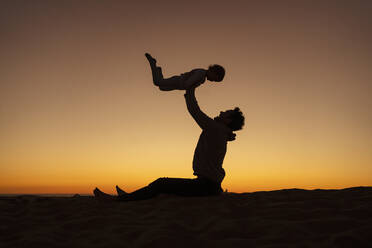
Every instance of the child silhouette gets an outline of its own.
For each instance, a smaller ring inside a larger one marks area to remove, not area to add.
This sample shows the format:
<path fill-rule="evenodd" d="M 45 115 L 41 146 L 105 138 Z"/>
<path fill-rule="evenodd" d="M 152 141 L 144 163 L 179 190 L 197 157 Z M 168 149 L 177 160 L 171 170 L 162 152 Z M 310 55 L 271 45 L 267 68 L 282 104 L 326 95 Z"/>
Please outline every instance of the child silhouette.
<path fill-rule="evenodd" d="M 169 78 L 164 78 L 162 72 L 162 68 L 156 65 L 157 61 L 147 52 L 145 55 L 149 62 L 151 68 L 153 79 L 154 84 L 159 87 L 159 89 L 163 91 L 180 90 L 186 90 L 192 87 L 196 87 L 204 83 L 206 79 L 213 82 L 220 82 L 224 79 L 225 71 L 223 67 L 217 64 L 209 66 L 208 70 L 198 68 L 182 74 L 177 76 L 173 76 Z"/>

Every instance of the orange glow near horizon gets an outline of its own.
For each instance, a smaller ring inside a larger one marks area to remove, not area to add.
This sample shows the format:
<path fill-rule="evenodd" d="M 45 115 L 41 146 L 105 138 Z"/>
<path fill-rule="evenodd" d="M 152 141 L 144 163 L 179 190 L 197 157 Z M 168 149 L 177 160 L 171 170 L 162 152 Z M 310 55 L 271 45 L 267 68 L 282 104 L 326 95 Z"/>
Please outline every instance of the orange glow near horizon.
<path fill-rule="evenodd" d="M 0 10 L 3 20 L 0 69 L 0 193 L 71 193 L 90 194 L 96 186 L 112 194 L 116 184 L 130 192 L 148 184 L 159 177 L 192 178 L 192 156 L 201 131 L 187 112 L 182 91 L 162 92 L 153 86 L 149 67 L 143 53 L 150 52 L 162 67 L 166 77 L 216 63 L 225 66 L 226 76 L 222 83 L 206 83 L 197 89 L 196 95 L 201 109 L 211 116 L 218 115 L 219 111 L 239 106 L 246 116 L 246 124 L 243 130 L 238 132 L 236 141 L 229 143 L 224 163 L 226 174 L 222 187 L 230 192 L 247 192 L 288 188 L 340 188 L 372 185 L 372 70 L 372 37 L 370 29 L 371 17 L 369 11 L 372 3 L 344 1 L 336 4 L 284 1 L 237 1 L 233 4 L 225 1 L 182 2 L 162 1 L 158 2 L 138 1 L 132 3 L 111 1 L 15 2 L 7 1 Z"/>

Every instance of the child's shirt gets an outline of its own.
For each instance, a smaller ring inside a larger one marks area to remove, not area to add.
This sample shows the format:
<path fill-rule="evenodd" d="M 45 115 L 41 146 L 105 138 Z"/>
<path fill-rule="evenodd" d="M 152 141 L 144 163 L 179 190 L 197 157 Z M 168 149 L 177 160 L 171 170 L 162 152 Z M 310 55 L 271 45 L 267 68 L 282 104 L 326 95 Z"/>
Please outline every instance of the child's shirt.
<path fill-rule="evenodd" d="M 195 69 L 191 71 L 190 72 L 184 73 L 180 75 L 179 88 L 180 89 L 184 89 L 184 90 L 188 89 L 192 86 L 198 86 L 205 82 L 206 78 L 207 70 L 203 69 Z"/>

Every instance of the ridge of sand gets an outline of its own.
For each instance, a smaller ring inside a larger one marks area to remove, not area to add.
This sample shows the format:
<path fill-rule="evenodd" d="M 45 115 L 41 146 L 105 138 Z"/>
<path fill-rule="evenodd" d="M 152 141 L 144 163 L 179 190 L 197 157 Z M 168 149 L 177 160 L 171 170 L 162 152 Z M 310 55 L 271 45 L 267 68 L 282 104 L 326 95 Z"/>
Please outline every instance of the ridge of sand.
<path fill-rule="evenodd" d="M 290 189 L 249 193 L 228 193 L 215 197 L 193 197 L 185 198 L 167 195 L 144 201 L 119 203 L 115 202 L 102 203 L 89 196 L 61 197 L 24 196 L 10 197 L 0 197 L 0 247 L 194 247 L 360 247 L 372 247 L 372 187 L 357 187 L 338 190 L 314 190 Z"/>

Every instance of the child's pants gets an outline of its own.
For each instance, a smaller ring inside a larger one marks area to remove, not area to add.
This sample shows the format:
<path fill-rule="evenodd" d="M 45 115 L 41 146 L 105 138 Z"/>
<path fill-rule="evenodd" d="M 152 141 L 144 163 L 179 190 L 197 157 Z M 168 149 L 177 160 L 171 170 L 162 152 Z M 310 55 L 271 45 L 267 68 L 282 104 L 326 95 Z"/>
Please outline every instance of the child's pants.
<path fill-rule="evenodd" d="M 153 80 L 154 84 L 159 87 L 159 89 L 163 91 L 180 90 L 184 90 L 183 86 L 182 88 L 182 83 L 183 79 L 182 76 L 175 76 L 165 79 L 164 79 L 161 67 L 154 67 L 156 68 L 152 68 Z"/>

